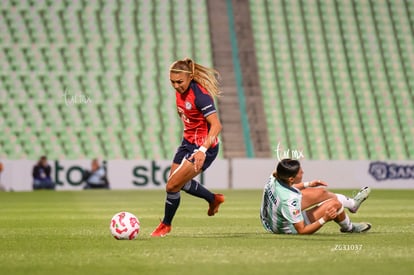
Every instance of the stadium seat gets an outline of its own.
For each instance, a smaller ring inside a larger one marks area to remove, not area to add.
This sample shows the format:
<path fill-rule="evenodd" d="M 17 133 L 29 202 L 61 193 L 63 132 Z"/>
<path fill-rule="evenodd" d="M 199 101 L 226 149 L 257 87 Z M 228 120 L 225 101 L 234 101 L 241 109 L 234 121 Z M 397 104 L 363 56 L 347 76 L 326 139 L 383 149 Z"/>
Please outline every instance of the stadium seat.
<path fill-rule="evenodd" d="M 174 92 L 168 80 L 168 67 L 175 59 L 189 57 L 206 66 L 213 66 L 207 8 L 207 1 L 189 0 L 86 1 L 46 0 L 42 1 L 4 1 L 0 7 L 0 102 L 1 124 L 8 129 L 0 141 L 8 158 L 37 158 L 42 149 L 51 158 L 77 158 L 99 156 L 105 158 L 169 158 L 180 140 L 181 123 L 176 113 Z M 315 159 L 357 159 L 380 158 L 406 159 L 414 157 L 412 120 L 414 116 L 413 96 L 414 46 L 411 26 L 414 21 L 414 4 L 410 1 L 315 1 L 250 0 L 250 9 L 260 81 L 271 148 L 276 147 L 279 142 L 286 147 L 302 146 L 308 153 L 307 157 Z M 75 95 L 88 96 L 92 102 L 88 104 L 70 101 Z M 43 138 L 46 131 L 50 137 L 49 143 Z"/>
<path fill-rule="evenodd" d="M 412 101 L 408 95 L 412 84 L 407 76 L 412 70 L 407 49 L 412 47 L 413 38 L 408 27 L 410 20 L 405 18 L 405 14 L 412 15 L 408 6 L 406 14 L 404 5 L 413 6 L 409 2 L 399 1 L 388 4 L 384 1 L 377 1 L 371 5 L 366 1 L 344 1 L 340 2 L 322 1 L 289 2 L 274 0 L 251 0 L 250 4 L 260 79 L 262 88 L 265 108 L 284 108 L 288 109 L 308 107 L 312 109 L 321 108 L 320 112 L 310 112 L 312 116 L 300 118 L 301 112 L 289 112 L 299 116 L 298 127 L 304 129 L 304 134 L 309 136 L 310 130 L 315 134 L 306 139 L 313 158 L 324 159 L 327 155 L 329 159 L 405 158 L 409 155 L 407 151 L 408 131 L 404 126 L 407 122 L 406 117 L 412 117 L 411 106 Z M 267 122 L 269 129 L 274 128 L 274 117 Z M 265 110 L 267 116 L 275 113 L 271 110 Z M 268 70 L 276 72 L 273 77 L 269 75 Z M 408 108 L 399 108 L 404 101 Z M 271 134 L 269 139 L 274 143 L 275 138 Z M 287 129 L 289 135 L 298 134 Z M 281 102 L 282 106 L 270 102 Z M 268 87 L 274 92 L 267 93 Z M 280 93 L 275 87 L 281 87 Z M 392 10 L 387 11 L 389 4 Z M 383 63 L 385 67 L 377 66 Z"/>

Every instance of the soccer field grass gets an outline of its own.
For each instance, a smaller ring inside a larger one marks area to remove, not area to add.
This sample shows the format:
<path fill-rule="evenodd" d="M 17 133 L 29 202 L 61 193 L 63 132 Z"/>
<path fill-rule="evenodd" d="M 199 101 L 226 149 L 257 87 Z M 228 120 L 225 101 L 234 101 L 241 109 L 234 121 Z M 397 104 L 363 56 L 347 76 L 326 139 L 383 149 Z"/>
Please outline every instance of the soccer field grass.
<path fill-rule="evenodd" d="M 373 227 L 370 232 L 363 234 L 342 234 L 335 223 L 329 223 L 314 235 L 302 236 L 268 234 L 264 231 L 259 220 L 259 212 L 262 190 L 244 191 L 225 190 L 226 200 L 215 217 L 207 217 L 207 202 L 183 193 L 180 207 L 175 218 L 171 234 L 164 238 L 153 239 L 148 236 L 158 224 L 163 214 L 165 192 L 158 191 L 93 191 L 75 192 L 47 192 L 0 193 L 0 274 L 193 274 L 274 274 L 287 273 L 324 274 L 409 274 L 414 272 L 414 191 L 402 190 L 374 190 L 357 214 L 350 214 L 352 221 L 366 221 L 372 223 Z M 141 223 L 141 230 L 137 239 L 132 241 L 117 241 L 110 235 L 109 224 L 111 217 L 118 211 L 129 211 L 138 216 Z M 341 190 L 345 195 L 352 195 L 352 190 Z"/>

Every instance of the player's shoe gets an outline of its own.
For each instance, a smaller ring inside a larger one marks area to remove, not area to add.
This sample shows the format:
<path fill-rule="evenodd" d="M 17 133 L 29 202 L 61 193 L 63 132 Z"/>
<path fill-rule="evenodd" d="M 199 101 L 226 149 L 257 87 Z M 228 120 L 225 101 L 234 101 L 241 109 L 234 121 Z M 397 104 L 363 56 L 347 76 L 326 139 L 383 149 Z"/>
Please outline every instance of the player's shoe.
<path fill-rule="evenodd" d="M 359 191 L 355 196 L 354 198 L 353 198 L 355 202 L 355 206 L 349 209 L 350 212 L 352 213 L 356 213 L 361 205 L 368 197 L 371 191 L 371 188 L 369 187 L 363 187 L 363 188 L 359 190 Z"/>
<path fill-rule="evenodd" d="M 352 227 L 351 230 L 345 230 L 342 228 L 339 230 L 343 233 L 361 233 L 369 231 L 371 227 L 371 224 L 363 222 L 361 223 L 352 223 Z"/>
<path fill-rule="evenodd" d="M 209 204 L 208 215 L 209 216 L 214 216 L 218 211 L 219 206 L 224 202 L 225 198 L 223 194 L 215 194 L 214 196 L 214 200 L 213 202 Z"/>
<path fill-rule="evenodd" d="M 162 222 L 157 226 L 157 228 L 151 233 L 151 237 L 163 237 L 167 235 L 171 230 L 171 225 L 167 225 Z"/>

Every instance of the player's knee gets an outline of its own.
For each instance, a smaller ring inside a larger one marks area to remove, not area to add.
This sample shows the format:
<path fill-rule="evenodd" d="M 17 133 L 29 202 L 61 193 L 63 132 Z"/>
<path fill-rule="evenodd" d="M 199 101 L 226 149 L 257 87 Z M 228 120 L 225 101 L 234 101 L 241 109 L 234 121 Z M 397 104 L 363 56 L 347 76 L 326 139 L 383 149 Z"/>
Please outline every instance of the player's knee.
<path fill-rule="evenodd" d="M 341 202 L 336 198 L 334 198 L 330 200 L 330 202 L 331 206 L 338 210 L 339 210 L 343 207 Z"/>
<path fill-rule="evenodd" d="M 166 192 L 177 192 L 175 186 L 172 184 L 167 183 L 166 188 Z"/>
<path fill-rule="evenodd" d="M 171 178 L 167 181 L 166 188 L 166 192 L 177 192 L 181 190 L 181 185 L 180 187 L 179 182 L 177 182 L 173 179 L 175 178 Z"/>
<path fill-rule="evenodd" d="M 324 198 L 328 199 L 330 198 L 335 199 L 337 198 L 335 194 L 329 191 L 325 188 L 316 188 L 317 191 L 318 189 L 319 195 L 320 197 L 324 197 Z"/>

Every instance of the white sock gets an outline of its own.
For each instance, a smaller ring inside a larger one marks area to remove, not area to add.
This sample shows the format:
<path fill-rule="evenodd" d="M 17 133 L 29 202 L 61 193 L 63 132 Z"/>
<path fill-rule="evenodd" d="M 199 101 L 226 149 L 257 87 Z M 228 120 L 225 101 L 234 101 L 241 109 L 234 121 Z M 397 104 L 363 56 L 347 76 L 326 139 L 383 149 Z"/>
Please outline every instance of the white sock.
<path fill-rule="evenodd" d="M 352 224 L 347 214 L 345 214 L 345 219 L 342 221 L 337 223 L 340 225 L 341 229 L 342 228 L 347 231 L 350 231 L 352 228 Z"/>
<path fill-rule="evenodd" d="M 335 194 L 340 202 L 341 202 L 344 207 L 349 209 L 354 207 L 355 205 L 355 203 L 354 199 L 344 196 L 346 195 L 339 194 Z"/>

